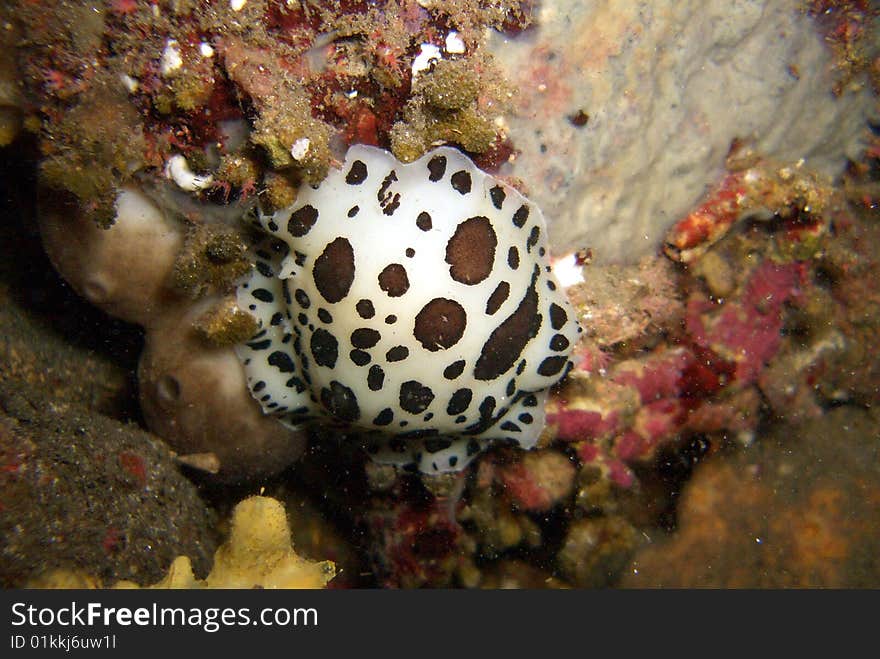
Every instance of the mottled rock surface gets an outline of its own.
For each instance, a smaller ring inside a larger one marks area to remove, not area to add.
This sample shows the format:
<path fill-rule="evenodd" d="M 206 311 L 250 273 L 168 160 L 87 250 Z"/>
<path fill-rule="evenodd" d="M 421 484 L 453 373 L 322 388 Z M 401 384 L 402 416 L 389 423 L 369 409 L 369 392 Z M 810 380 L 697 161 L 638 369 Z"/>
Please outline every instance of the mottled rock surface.
<path fill-rule="evenodd" d="M 0 555 L 0 582 L 5 587 L 17 587 L 48 570 L 63 568 L 82 569 L 109 583 L 115 580 L 157 581 L 177 555 L 189 556 L 198 575 L 206 573 L 216 540 L 212 528 L 215 521 L 193 485 L 178 470 L 169 450 L 160 441 L 131 424 L 123 424 L 78 406 L 50 399 L 22 384 L 0 383 Z"/>
<path fill-rule="evenodd" d="M 683 492 L 679 507 L 678 529 L 669 540 L 658 542 L 638 553 L 622 583 L 629 587 L 690 587 L 745 588 L 818 587 L 847 588 L 875 587 L 880 579 L 880 421 L 876 414 L 852 407 L 841 407 L 814 421 L 797 426 L 779 426 L 750 447 L 728 458 L 718 455 L 699 468 Z"/>
<path fill-rule="evenodd" d="M 6 149 L 0 159 L 0 312 L 0 380 L 25 382 L 58 401 L 80 404 L 115 418 L 134 418 L 138 415 L 133 373 L 141 343 L 140 332 L 133 326 L 113 319 L 86 303 L 73 292 L 54 271 L 42 248 L 34 221 L 34 181 L 32 169 L 19 160 L 28 154 L 28 144 L 19 142 L 16 150 Z"/>
<path fill-rule="evenodd" d="M 199 497 L 196 487 L 180 473 L 169 449 L 160 441 L 129 422 L 138 416 L 132 371 L 140 348 L 139 331 L 92 308 L 74 294 L 54 272 L 42 250 L 32 222 L 32 182 L 28 168 L 16 164 L 15 153 L 6 150 L 0 166 L 0 296 L 0 585 L 14 588 L 54 568 L 82 568 L 108 582 L 122 578 L 157 580 L 180 553 L 190 556 L 197 572 L 204 574 L 215 545 L 215 517 Z M 26 153 L 27 145 L 21 144 L 19 154 Z"/>
<path fill-rule="evenodd" d="M 590 246 L 597 260 L 632 262 L 654 251 L 665 231 L 694 206 L 705 190 L 723 174 L 726 156 L 733 140 L 746 141 L 759 154 L 789 162 L 804 158 L 809 166 L 831 176 L 838 175 L 868 137 L 866 120 L 876 109 L 869 87 L 859 80 L 847 80 L 836 67 L 832 49 L 822 35 L 820 22 L 806 12 L 808 2 L 785 0 L 731 3 L 724 0 L 601 1 L 583 2 L 544 1 L 536 13 L 536 27 L 520 35 L 494 34 L 490 49 L 517 90 L 513 112 L 505 117 L 517 154 L 508 171 L 523 180 L 548 219 L 551 252 L 557 255 Z"/>

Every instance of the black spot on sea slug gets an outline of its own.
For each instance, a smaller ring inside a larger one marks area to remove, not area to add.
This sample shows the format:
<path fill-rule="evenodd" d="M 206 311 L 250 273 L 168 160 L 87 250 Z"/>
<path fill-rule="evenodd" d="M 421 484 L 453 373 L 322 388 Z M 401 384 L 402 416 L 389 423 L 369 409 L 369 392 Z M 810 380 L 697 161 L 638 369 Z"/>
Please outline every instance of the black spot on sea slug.
<path fill-rule="evenodd" d="M 508 282 L 502 280 L 498 285 L 488 299 L 486 307 L 486 315 L 494 315 L 509 296 L 510 288 Z"/>
<path fill-rule="evenodd" d="M 465 310 L 458 302 L 445 298 L 434 298 L 425 305 L 418 313 L 415 318 L 413 334 L 425 349 L 433 352 L 453 346 L 460 340 L 465 330 L 467 320 Z"/>
<path fill-rule="evenodd" d="M 341 301 L 347 295 L 354 280 L 355 269 L 353 248 L 348 240 L 342 237 L 338 237 L 326 246 L 323 252 L 315 261 L 313 272 L 313 276 L 317 289 L 327 302 L 334 303 Z"/>
<path fill-rule="evenodd" d="M 406 270 L 401 264 L 393 263 L 385 267 L 379 275 L 378 280 L 380 288 L 391 297 L 399 297 L 405 294 L 409 288 L 409 282 Z"/>
<path fill-rule="evenodd" d="M 295 389 L 297 393 L 302 393 L 305 391 L 306 387 L 302 380 L 295 376 L 287 380 L 285 384 L 286 387 Z"/>
<path fill-rule="evenodd" d="M 352 332 L 350 339 L 352 344 L 356 348 L 365 349 L 372 348 L 382 338 L 379 332 L 371 328 L 358 328 Z"/>
<path fill-rule="evenodd" d="M 457 171 L 450 178 L 451 185 L 456 191 L 463 195 L 467 194 L 471 191 L 472 181 L 470 173 L 464 170 Z"/>
<path fill-rule="evenodd" d="M 443 374 L 445 378 L 449 380 L 453 380 L 457 378 L 463 371 L 465 364 L 465 360 L 457 360 L 445 368 Z"/>
<path fill-rule="evenodd" d="M 360 160 L 355 160 L 353 163 L 346 176 L 346 183 L 353 185 L 359 185 L 368 177 L 368 170 L 366 164 Z"/>
<path fill-rule="evenodd" d="M 310 306 L 310 300 L 306 292 L 301 289 L 297 289 L 294 293 L 294 297 L 299 305 L 304 309 L 308 309 Z"/>
<path fill-rule="evenodd" d="M 319 214 L 317 209 L 307 203 L 306 205 L 297 210 L 292 213 L 288 223 L 287 229 L 289 233 L 295 237 L 301 237 L 307 234 L 314 225 L 318 218 Z"/>
<path fill-rule="evenodd" d="M 377 199 L 385 215 L 392 215 L 399 205 L 400 194 L 390 192 L 389 189 L 393 182 L 398 180 L 395 170 L 391 170 L 388 175 L 384 178 L 382 183 L 377 193 Z"/>
<path fill-rule="evenodd" d="M 400 388 L 399 399 L 400 407 L 411 414 L 419 414 L 425 411 L 434 399 L 434 394 L 430 388 L 415 380 L 411 380 L 403 383 Z"/>
<path fill-rule="evenodd" d="M 479 410 L 481 416 L 483 420 L 488 421 L 491 417 L 496 405 L 496 399 L 492 396 L 487 396 L 480 405 Z"/>
<path fill-rule="evenodd" d="M 392 216 L 398 208 L 400 204 L 400 193 L 395 193 L 392 198 L 386 203 L 382 205 L 384 215 Z"/>
<path fill-rule="evenodd" d="M 504 201 L 506 197 L 506 194 L 504 190 L 501 186 L 495 186 L 490 189 L 490 197 L 493 205 L 496 209 L 501 210 Z"/>
<path fill-rule="evenodd" d="M 360 416 L 360 412 L 356 395 L 351 389 L 336 380 L 330 382 L 330 387 L 324 387 L 321 391 L 321 403 L 331 416 L 337 419 L 348 422 L 355 422 Z"/>
<path fill-rule="evenodd" d="M 569 340 L 565 336 L 560 334 L 555 334 L 551 339 L 550 344 L 550 348 L 555 351 L 559 352 L 564 350 L 568 348 L 570 344 Z"/>
<path fill-rule="evenodd" d="M 368 386 L 371 391 L 377 391 L 381 389 L 384 383 L 384 379 L 385 375 L 383 369 L 378 365 L 372 365 L 369 370 L 367 380 Z"/>
<path fill-rule="evenodd" d="M 320 327 L 311 335 L 310 346 L 312 355 L 318 365 L 330 368 L 334 368 L 338 357 L 338 343 L 334 335 Z"/>
<path fill-rule="evenodd" d="M 419 213 L 416 222 L 417 227 L 421 230 L 426 232 L 432 229 L 432 219 L 429 213 L 423 211 Z"/>
<path fill-rule="evenodd" d="M 557 331 L 561 329 L 568 319 L 568 315 L 564 309 L 555 303 L 551 303 L 549 313 L 552 328 Z"/>
<path fill-rule="evenodd" d="M 480 419 L 475 423 L 467 427 L 465 432 L 468 434 L 478 434 L 484 431 L 493 424 L 493 415 L 496 405 L 496 399 L 492 396 L 486 396 L 479 406 Z"/>
<path fill-rule="evenodd" d="M 426 451 L 427 452 L 432 454 L 451 447 L 452 441 L 447 438 L 430 438 L 424 440 L 423 445 Z"/>
<path fill-rule="evenodd" d="M 274 301 L 274 297 L 271 292 L 266 289 L 259 288 L 252 291 L 252 296 L 256 299 L 262 302 L 268 303 L 272 303 Z"/>
<path fill-rule="evenodd" d="M 454 281 L 468 285 L 473 285 L 481 282 L 487 278 L 492 271 L 497 243 L 497 237 L 490 220 L 484 216 L 474 216 L 460 223 L 447 243 L 445 260 L 450 266 L 450 275 Z"/>
<path fill-rule="evenodd" d="M 511 246 L 508 251 L 508 257 L 507 259 L 509 267 L 514 270 L 518 269 L 520 260 L 519 257 L 519 253 L 517 247 Z"/>
<path fill-rule="evenodd" d="M 407 358 L 409 354 L 409 351 L 407 347 L 400 345 L 392 348 L 387 351 L 386 356 L 386 360 L 391 363 L 401 361 Z"/>
<path fill-rule="evenodd" d="M 543 376 L 551 376 L 560 372 L 567 363 L 567 357 L 563 356 L 552 356 L 544 359 L 538 367 L 538 373 Z"/>
<path fill-rule="evenodd" d="M 538 297 L 535 286 L 539 270 L 535 268 L 531 285 L 514 312 L 495 329 L 483 346 L 474 369 L 474 375 L 478 380 L 485 381 L 493 380 L 510 369 L 519 358 L 526 345 L 539 331 L 542 319 L 538 311 Z"/>
<path fill-rule="evenodd" d="M 533 226 L 528 239 L 527 240 L 527 252 L 531 253 L 531 248 L 537 243 L 540 236 L 540 228 L 537 226 Z"/>
<path fill-rule="evenodd" d="M 530 212 L 529 206 L 525 204 L 520 206 L 513 216 L 513 224 L 518 228 L 522 228 L 528 219 Z"/>
<path fill-rule="evenodd" d="M 447 414 L 452 415 L 462 414 L 469 406 L 471 402 L 473 393 L 471 389 L 463 388 L 454 392 L 449 401 L 447 407 Z"/>
<path fill-rule="evenodd" d="M 354 350 L 350 351 L 349 356 L 352 362 L 359 366 L 363 366 L 371 362 L 371 356 L 368 352 L 358 349 Z"/>
<path fill-rule="evenodd" d="M 277 368 L 283 373 L 290 373 L 295 371 L 295 365 L 293 360 L 287 353 L 280 351 L 275 351 L 270 354 L 267 360 L 268 364 Z"/>
<path fill-rule="evenodd" d="M 263 261 L 257 260 L 255 266 L 258 272 L 263 276 L 267 278 L 271 278 L 275 276 L 271 268 L 267 263 Z"/>
<path fill-rule="evenodd" d="M 372 424 L 379 426 L 385 426 L 391 423 L 394 417 L 393 412 L 390 408 L 384 408 L 373 420 Z"/>
<path fill-rule="evenodd" d="M 429 172 L 429 180 L 432 182 L 436 182 L 443 178 L 446 170 L 447 160 L 445 156 L 439 155 L 431 158 L 427 165 Z"/>
<path fill-rule="evenodd" d="M 375 310 L 373 305 L 371 301 L 367 299 L 360 299 L 355 306 L 355 307 L 360 317 L 364 319 L 368 319 L 372 318 L 375 314 Z"/>

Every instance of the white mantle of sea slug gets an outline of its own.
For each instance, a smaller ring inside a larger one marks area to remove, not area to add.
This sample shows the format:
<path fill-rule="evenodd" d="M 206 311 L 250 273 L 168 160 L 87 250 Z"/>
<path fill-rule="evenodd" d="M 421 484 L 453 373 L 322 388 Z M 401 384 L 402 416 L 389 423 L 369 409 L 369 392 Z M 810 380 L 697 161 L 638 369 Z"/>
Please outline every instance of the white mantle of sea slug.
<path fill-rule="evenodd" d="M 512 188 L 481 171 L 463 153 L 448 147 L 437 148 L 411 164 L 402 164 L 385 150 L 359 145 L 350 148 L 341 169 L 333 171 L 317 188 L 303 187 L 295 204 L 258 220 L 268 236 L 254 248 L 256 269 L 237 289 L 238 305 L 254 314 L 261 324 L 257 335 L 237 348 L 251 392 L 266 412 L 291 428 L 319 418 L 361 434 L 373 459 L 429 473 L 459 470 L 493 441 L 533 448 L 543 427 L 546 391 L 571 369 L 570 355 L 581 327 L 550 267 L 544 218 L 537 207 Z"/>

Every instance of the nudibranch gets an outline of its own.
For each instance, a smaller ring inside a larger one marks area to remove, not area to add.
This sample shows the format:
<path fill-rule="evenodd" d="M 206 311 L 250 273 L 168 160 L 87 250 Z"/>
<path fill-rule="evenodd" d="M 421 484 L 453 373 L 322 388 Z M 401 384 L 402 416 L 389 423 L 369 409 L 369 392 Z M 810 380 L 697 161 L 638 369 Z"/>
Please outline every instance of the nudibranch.
<path fill-rule="evenodd" d="M 363 436 L 367 450 L 376 460 L 430 473 L 459 470 L 491 442 L 503 442 L 533 448 L 543 427 L 546 391 L 571 369 L 570 355 L 580 330 L 571 306 L 551 271 L 543 216 L 538 208 L 517 191 L 480 170 L 466 155 L 450 147 L 439 147 L 406 165 L 382 149 L 357 144 L 348 150 L 342 169 L 333 170 L 319 186 L 303 187 L 292 206 L 258 217 L 266 236 L 255 248 L 255 270 L 237 289 L 238 304 L 259 319 L 260 331 L 238 349 L 250 390 L 266 412 L 292 428 L 314 419 L 327 419 Z"/>

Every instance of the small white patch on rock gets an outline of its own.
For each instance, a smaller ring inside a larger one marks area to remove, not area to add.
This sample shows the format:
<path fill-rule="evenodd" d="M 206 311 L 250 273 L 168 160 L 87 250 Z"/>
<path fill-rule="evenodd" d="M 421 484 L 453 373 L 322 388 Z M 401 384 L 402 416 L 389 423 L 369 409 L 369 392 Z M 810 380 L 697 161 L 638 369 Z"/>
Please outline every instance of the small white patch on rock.
<path fill-rule="evenodd" d="M 175 40 L 168 40 L 161 58 L 160 69 L 162 76 L 169 76 L 182 67 L 183 61 L 180 53 L 178 49 L 178 42 Z"/>
<path fill-rule="evenodd" d="M 138 90 L 139 84 L 138 80 L 127 74 L 120 75 L 120 79 L 123 85 L 129 93 L 134 93 Z"/>
<path fill-rule="evenodd" d="M 445 49 L 447 53 L 454 54 L 462 54 L 466 52 L 465 44 L 457 31 L 450 31 L 447 36 L 445 42 Z"/>
<path fill-rule="evenodd" d="M 583 271 L 583 266 L 578 264 L 576 254 L 572 254 L 555 260 L 551 267 L 553 273 L 563 288 L 567 288 L 573 285 L 582 283 L 584 282 Z"/>
<path fill-rule="evenodd" d="M 414 59 L 411 70 L 413 81 L 417 77 L 420 72 L 427 71 L 434 62 L 442 59 L 440 48 L 432 44 L 424 43 L 420 45 L 420 52 Z"/>
<path fill-rule="evenodd" d="M 187 192 L 193 192 L 201 190 L 207 187 L 212 183 L 213 179 L 211 175 L 203 176 L 195 174 L 190 168 L 188 163 L 183 155 L 177 154 L 167 160 L 165 168 L 165 174 L 166 178 L 173 180 L 176 185 Z"/>
<path fill-rule="evenodd" d="M 302 160 L 308 152 L 310 145 L 310 139 L 303 137 L 296 140 L 292 146 L 291 145 L 290 153 L 293 158 L 298 161 Z"/>

